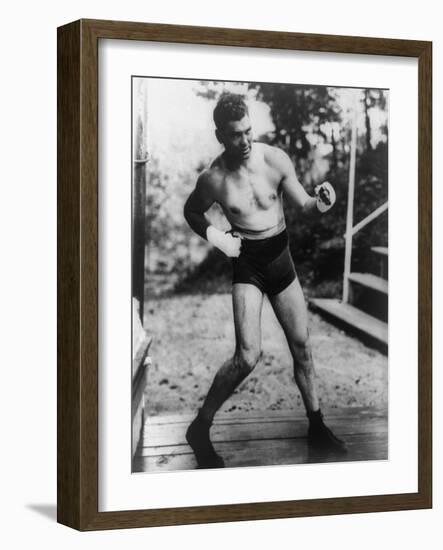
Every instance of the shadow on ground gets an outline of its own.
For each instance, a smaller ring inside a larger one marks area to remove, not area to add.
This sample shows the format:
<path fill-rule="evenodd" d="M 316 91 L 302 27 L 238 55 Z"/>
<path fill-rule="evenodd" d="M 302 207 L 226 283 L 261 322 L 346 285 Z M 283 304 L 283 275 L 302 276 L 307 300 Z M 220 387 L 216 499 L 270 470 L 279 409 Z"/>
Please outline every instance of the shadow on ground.
<path fill-rule="evenodd" d="M 26 508 L 35 512 L 48 519 L 55 522 L 57 519 L 57 506 L 54 504 L 26 504 Z"/>

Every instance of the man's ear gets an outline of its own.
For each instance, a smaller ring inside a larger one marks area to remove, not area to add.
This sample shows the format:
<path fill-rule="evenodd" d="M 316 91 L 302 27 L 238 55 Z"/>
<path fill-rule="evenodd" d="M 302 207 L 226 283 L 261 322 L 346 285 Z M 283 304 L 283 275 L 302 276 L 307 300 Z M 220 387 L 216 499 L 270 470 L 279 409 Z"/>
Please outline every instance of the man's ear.
<path fill-rule="evenodd" d="M 223 144 L 223 141 L 222 134 L 219 129 L 216 129 L 215 131 L 215 135 L 217 139 L 220 144 Z"/>

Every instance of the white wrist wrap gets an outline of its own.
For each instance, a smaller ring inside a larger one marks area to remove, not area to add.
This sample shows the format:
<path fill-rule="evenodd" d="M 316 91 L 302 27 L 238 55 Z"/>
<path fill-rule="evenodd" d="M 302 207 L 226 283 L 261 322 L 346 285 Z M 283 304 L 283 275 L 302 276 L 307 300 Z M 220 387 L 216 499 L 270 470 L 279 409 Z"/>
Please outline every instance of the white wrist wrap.
<path fill-rule="evenodd" d="M 241 239 L 237 237 L 233 237 L 230 233 L 225 233 L 221 231 L 210 225 L 206 231 L 207 240 L 214 246 L 221 250 L 223 253 L 229 257 L 238 257 L 240 253 L 241 243 Z"/>

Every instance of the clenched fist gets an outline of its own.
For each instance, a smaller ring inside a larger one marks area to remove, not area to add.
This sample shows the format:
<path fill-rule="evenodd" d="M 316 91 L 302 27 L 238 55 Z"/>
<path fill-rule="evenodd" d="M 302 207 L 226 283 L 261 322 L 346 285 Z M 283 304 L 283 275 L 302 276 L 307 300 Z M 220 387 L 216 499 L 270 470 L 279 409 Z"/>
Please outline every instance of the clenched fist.
<path fill-rule="evenodd" d="M 231 257 L 238 257 L 240 254 L 241 244 L 241 240 L 239 237 L 235 237 L 229 233 L 225 233 L 217 229 L 213 226 L 209 226 L 206 231 L 207 240 L 214 246 L 221 250 L 226 256 Z"/>
<path fill-rule="evenodd" d="M 317 207 L 320 212 L 323 213 L 329 210 L 334 204 L 336 200 L 336 194 L 334 189 L 330 183 L 326 181 L 320 185 L 316 186 L 314 191 L 317 198 Z"/>

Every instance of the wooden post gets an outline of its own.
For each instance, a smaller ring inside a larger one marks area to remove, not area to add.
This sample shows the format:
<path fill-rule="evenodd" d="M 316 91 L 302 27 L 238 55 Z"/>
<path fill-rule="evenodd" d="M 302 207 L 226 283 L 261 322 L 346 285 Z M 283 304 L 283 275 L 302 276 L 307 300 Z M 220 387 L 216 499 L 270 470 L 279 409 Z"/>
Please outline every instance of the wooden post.
<path fill-rule="evenodd" d="M 346 225 L 345 242 L 345 255 L 344 268 L 343 291 L 342 301 L 347 304 L 349 300 L 349 277 L 351 269 L 353 226 L 353 218 L 354 196 L 355 182 L 356 160 L 357 133 L 358 99 L 359 89 L 355 91 L 354 111 L 352 121 L 350 158 L 348 196 Z"/>
<path fill-rule="evenodd" d="M 134 141 L 133 154 L 133 178 L 132 201 L 132 296 L 138 300 L 140 317 L 143 325 L 145 259 L 145 233 L 146 217 L 145 213 L 146 193 L 146 164 L 148 160 L 146 128 L 147 124 L 147 97 L 146 80 L 137 78 L 133 83 L 133 137 Z"/>
<path fill-rule="evenodd" d="M 132 328 L 133 353 L 132 374 L 132 457 L 134 457 L 136 450 L 143 439 L 145 419 L 145 395 L 147 380 L 148 352 L 151 341 L 143 327 L 145 262 L 146 216 L 146 165 L 148 161 L 147 140 L 147 117 L 148 113 L 147 96 L 147 79 L 133 79 L 133 153 L 132 208 L 132 310 L 133 317 Z"/>

